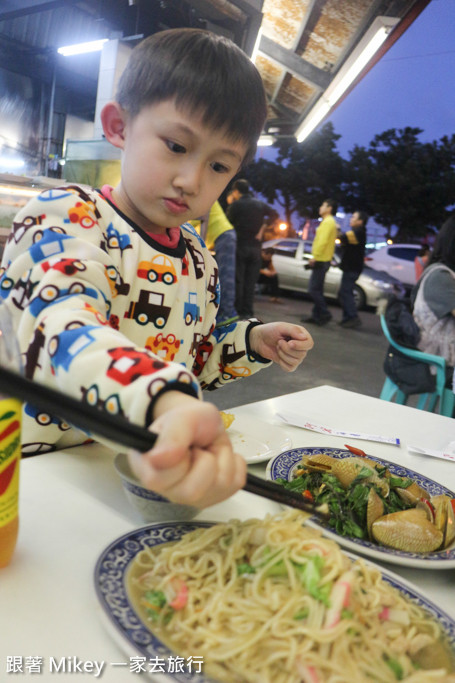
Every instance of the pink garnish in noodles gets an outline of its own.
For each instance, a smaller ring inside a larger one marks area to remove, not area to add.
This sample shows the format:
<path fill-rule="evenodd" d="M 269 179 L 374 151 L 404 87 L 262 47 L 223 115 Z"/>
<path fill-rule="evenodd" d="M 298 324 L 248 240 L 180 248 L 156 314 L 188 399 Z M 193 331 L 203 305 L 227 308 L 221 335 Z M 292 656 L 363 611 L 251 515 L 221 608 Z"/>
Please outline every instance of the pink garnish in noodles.
<path fill-rule="evenodd" d="M 183 609 L 187 603 L 188 599 L 188 588 L 186 584 L 182 579 L 178 578 L 172 578 L 170 581 L 170 585 L 173 592 L 173 596 L 168 599 L 168 603 L 173 609 L 178 610 Z"/>
<path fill-rule="evenodd" d="M 313 666 L 306 665 L 302 663 L 300 659 L 296 658 L 296 668 L 298 673 L 302 678 L 300 683 L 320 683 L 319 678 L 315 669 Z"/>
<path fill-rule="evenodd" d="M 342 609 L 348 607 L 349 603 L 352 584 L 355 577 L 353 571 L 348 571 L 343 574 L 333 586 L 330 595 L 330 603 L 331 607 L 327 610 L 324 628 L 328 629 L 332 628 L 338 624 L 341 618 Z"/>

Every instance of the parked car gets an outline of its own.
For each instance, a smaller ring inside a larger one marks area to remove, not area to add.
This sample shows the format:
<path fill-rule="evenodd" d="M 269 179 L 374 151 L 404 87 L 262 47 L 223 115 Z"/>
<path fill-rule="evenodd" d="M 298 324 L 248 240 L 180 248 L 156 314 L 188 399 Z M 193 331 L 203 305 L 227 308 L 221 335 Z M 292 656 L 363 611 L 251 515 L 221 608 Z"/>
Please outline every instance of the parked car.
<path fill-rule="evenodd" d="M 279 238 L 262 243 L 263 248 L 273 248 L 273 264 L 278 276 L 278 285 L 280 289 L 306 293 L 308 292 L 311 270 L 305 267 L 310 260 L 312 243 L 295 238 Z M 395 278 L 383 272 L 376 271 L 366 266 L 354 286 L 354 295 L 357 308 L 362 309 L 368 306 L 376 306 L 380 298 L 396 289 L 401 290 L 401 283 Z M 338 299 L 339 288 L 341 284 L 342 272 L 338 265 L 340 261 L 339 253 L 335 253 L 332 263 L 325 277 L 324 294 L 329 299 Z"/>
<path fill-rule="evenodd" d="M 409 288 L 413 286 L 416 282 L 415 269 L 414 262 L 422 247 L 417 244 L 391 244 L 372 251 L 366 255 L 365 260 L 366 265 L 375 270 L 385 271 L 400 281 Z"/>

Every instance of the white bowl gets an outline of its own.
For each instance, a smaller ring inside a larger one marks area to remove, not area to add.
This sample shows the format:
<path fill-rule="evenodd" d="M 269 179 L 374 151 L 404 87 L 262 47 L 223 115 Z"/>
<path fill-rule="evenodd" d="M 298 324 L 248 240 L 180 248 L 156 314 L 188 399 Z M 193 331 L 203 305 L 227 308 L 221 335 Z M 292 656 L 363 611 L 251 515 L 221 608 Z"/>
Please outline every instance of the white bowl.
<path fill-rule="evenodd" d="M 200 511 L 198 508 L 192 506 L 173 503 L 166 498 L 155 492 L 144 487 L 131 471 L 126 454 L 118 453 L 114 460 L 114 466 L 122 481 L 126 496 L 132 506 L 139 514 L 145 522 L 178 521 L 184 521 L 193 519 Z"/>

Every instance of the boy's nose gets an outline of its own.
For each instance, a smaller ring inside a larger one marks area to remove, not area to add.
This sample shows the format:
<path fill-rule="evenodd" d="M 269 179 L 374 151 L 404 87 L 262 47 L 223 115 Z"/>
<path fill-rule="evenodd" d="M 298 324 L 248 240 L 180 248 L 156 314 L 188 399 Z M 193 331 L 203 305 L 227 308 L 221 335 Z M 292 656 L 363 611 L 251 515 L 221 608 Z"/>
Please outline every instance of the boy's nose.
<path fill-rule="evenodd" d="M 174 181 L 174 186 L 183 191 L 185 194 L 192 195 L 199 193 L 202 177 L 203 169 L 201 165 L 197 164 L 184 164 L 179 170 Z"/>

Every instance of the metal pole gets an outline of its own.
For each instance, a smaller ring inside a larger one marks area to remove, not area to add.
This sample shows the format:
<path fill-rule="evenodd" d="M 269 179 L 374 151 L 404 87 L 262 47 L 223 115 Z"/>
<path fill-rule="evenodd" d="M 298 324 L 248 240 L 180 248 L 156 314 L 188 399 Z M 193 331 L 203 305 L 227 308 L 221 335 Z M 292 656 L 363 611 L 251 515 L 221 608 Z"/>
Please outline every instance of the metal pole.
<path fill-rule="evenodd" d="M 57 57 L 54 55 L 53 71 L 50 100 L 49 108 L 47 137 L 44 168 L 45 172 L 44 175 L 48 176 L 49 157 L 50 153 L 52 131 L 53 127 L 54 109 L 55 92 L 56 84 L 57 62 Z"/>

